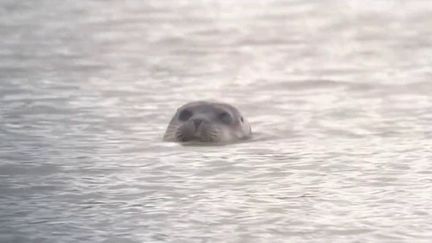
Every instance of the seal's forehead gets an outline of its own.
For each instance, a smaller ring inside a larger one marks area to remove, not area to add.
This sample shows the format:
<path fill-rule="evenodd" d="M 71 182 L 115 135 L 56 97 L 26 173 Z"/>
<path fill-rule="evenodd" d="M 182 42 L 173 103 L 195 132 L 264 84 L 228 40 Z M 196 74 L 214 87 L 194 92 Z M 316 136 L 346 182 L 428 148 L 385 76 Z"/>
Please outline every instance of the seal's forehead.
<path fill-rule="evenodd" d="M 196 112 L 228 112 L 236 114 L 238 113 L 237 109 L 230 105 L 224 103 L 220 103 L 201 101 L 197 101 L 199 102 L 193 102 L 186 104 L 179 108 L 179 111 L 185 109 Z"/>

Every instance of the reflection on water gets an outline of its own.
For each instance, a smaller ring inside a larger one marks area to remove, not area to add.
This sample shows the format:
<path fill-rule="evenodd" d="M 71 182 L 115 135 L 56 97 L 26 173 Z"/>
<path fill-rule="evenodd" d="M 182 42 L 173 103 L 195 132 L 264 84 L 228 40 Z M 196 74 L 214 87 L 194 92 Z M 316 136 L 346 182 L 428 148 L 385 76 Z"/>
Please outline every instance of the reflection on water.
<path fill-rule="evenodd" d="M 431 5 L 425 1 L 276 1 L 95 1 L 22 1 L 0 0 L 0 206 L 0 242 L 98 242 L 106 240 L 113 242 L 226 242 L 361 241 L 428 241 L 432 236 L 432 186 L 432 127 L 432 28 Z M 234 103 L 249 119 L 257 136 L 252 142 L 223 146 L 182 146 L 161 141 L 164 130 L 175 109 L 182 104 L 195 99 L 214 99 Z"/>

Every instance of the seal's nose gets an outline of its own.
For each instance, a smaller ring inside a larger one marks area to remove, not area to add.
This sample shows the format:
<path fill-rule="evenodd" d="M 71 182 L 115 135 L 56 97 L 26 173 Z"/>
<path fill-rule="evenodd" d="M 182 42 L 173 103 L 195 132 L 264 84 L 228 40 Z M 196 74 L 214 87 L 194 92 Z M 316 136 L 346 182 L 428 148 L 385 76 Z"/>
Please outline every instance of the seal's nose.
<path fill-rule="evenodd" d="M 194 119 L 193 121 L 196 131 L 202 123 L 204 121 L 201 119 Z"/>

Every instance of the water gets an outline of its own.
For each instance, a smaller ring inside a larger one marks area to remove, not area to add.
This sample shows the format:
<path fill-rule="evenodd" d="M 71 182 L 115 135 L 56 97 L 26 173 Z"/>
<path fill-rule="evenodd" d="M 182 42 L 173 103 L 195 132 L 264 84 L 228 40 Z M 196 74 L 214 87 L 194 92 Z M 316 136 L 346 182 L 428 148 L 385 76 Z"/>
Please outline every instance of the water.
<path fill-rule="evenodd" d="M 56 1 L 52 0 L 30 1 L 0 0 L 0 242 L 337 242 L 429 242 L 432 237 L 432 28 L 432 5 L 427 1 L 279 1 L 184 1 Z M 166 126 L 178 106 L 196 99 L 213 99 L 231 103 L 238 107 L 251 123 L 257 136 L 250 142 L 223 146 L 184 146 L 160 141 Z"/>

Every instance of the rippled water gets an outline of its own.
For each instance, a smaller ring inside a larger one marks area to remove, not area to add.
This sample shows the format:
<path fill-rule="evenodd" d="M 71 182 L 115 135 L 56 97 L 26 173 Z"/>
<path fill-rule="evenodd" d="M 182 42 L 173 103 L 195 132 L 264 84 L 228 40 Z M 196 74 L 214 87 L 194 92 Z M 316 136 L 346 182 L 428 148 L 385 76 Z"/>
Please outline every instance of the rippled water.
<path fill-rule="evenodd" d="M 30 1 L 0 0 L 0 242 L 202 242 L 428 242 L 432 237 L 432 5 L 427 1 L 337 1 L 245 1 L 166 1 L 56 1 L 52 0 Z M 196 99 L 214 99 L 235 104 L 250 121 L 256 134 L 251 142 L 224 146 L 184 146 L 160 141 L 165 127 L 178 106 Z"/>

